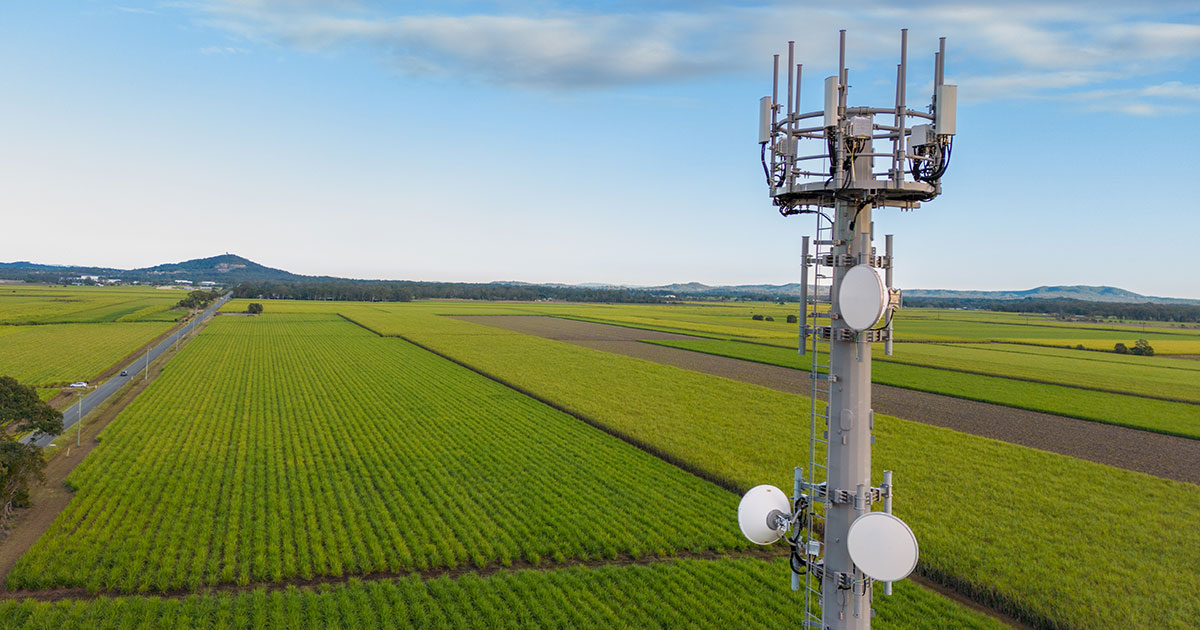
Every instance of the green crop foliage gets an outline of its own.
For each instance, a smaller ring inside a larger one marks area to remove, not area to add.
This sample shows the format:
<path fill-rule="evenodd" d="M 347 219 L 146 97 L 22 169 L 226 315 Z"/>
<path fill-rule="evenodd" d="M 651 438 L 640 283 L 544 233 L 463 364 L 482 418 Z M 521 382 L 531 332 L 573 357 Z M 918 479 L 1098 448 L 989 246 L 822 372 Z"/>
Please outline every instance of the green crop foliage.
<path fill-rule="evenodd" d="M 134 596 L 89 601 L 33 602 L 0 601 L 0 626 L 14 630 L 116 629 L 133 627 L 190 630 L 197 628 L 410 628 L 499 630 L 506 629 L 604 629 L 671 628 L 771 630 L 796 625 L 804 598 L 788 590 L 786 563 L 747 559 L 666 561 L 644 565 L 503 572 L 487 577 L 468 575 L 456 579 L 440 578 L 424 581 L 416 577 L 365 582 L 357 581 L 317 588 L 195 595 L 180 599 Z M 1000 630 L 1006 626 L 905 582 L 899 582 L 892 597 L 877 596 L 874 627 L 883 630 Z"/>
<path fill-rule="evenodd" d="M 143 287 L 53 287 L 33 285 L 0 285 L 0 324 L 91 323 L 123 321 L 175 321 L 181 313 L 171 311 L 180 298 L 180 292 Z"/>
<path fill-rule="evenodd" d="M 0 326 L 0 374 L 13 376 L 22 382 L 39 386 L 64 385 L 77 380 L 90 380 L 170 329 L 171 324 L 163 322 L 131 322 L 125 323 L 82 324 L 56 324 L 21 326 Z"/>
<path fill-rule="evenodd" d="M 877 414 L 874 470 L 894 469 L 899 493 L 895 512 L 911 524 L 922 544 L 922 571 L 1041 626 L 1065 628 L 1137 627 L 1192 628 L 1200 610 L 1200 530 L 1183 524 L 1200 521 L 1200 487 Z M 768 482 L 787 487 L 793 465 L 804 464 L 808 424 L 806 399 L 738 382 L 538 338 L 509 334 L 490 334 L 487 327 L 434 316 L 431 306 L 370 308 L 345 305 L 342 312 L 385 333 L 404 335 L 548 400 L 741 487 Z"/>
<path fill-rule="evenodd" d="M 567 560 L 671 555 L 676 552 L 749 548 L 733 522 L 738 497 L 559 412 L 401 340 L 380 338 L 334 315 L 284 315 L 269 313 L 257 318 L 218 317 L 169 364 L 159 378 L 101 434 L 101 444 L 67 480 L 78 493 L 44 536 L 20 560 L 7 581 L 10 588 L 37 589 L 67 586 L 114 592 L 192 588 L 206 585 L 475 566 L 560 563 Z"/>
<path fill-rule="evenodd" d="M 876 383 L 1164 433 L 1200 439 L 1200 405 L 1184 402 L 1174 402 L 975 374 L 878 359 L 872 363 L 872 380 Z M 931 344 L 897 344 L 894 359 L 926 361 L 943 366 L 957 365 L 962 369 L 987 370 L 996 365 L 1015 373 L 1022 361 L 1030 366 L 1031 376 L 1052 362 L 1077 372 L 1059 375 L 1062 379 L 1075 382 L 1099 378 L 1097 374 L 1110 373 L 1109 387 L 1154 391 L 1147 382 L 1162 383 L 1164 393 L 1195 396 L 1200 374 L 1193 370 L 1121 365 L 1101 363 L 1095 369 L 1085 361 L 1011 352 L 999 352 L 967 346 L 962 357 L 954 355 L 958 348 L 948 348 L 945 352 L 931 351 Z M 792 349 L 720 340 L 646 340 L 650 343 L 803 370 L 811 366 L 811 358 L 798 356 Z M 1139 372 L 1144 378 L 1126 382 L 1119 376 L 1123 371 Z M 986 362 L 993 357 L 1000 357 L 1000 361 Z"/>

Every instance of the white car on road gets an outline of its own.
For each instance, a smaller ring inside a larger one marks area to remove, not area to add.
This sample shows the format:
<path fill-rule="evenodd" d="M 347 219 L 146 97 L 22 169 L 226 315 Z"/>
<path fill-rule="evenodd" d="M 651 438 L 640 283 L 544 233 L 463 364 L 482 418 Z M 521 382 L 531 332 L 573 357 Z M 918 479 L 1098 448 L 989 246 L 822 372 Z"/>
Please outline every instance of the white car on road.
<path fill-rule="evenodd" d="M 68 387 L 75 388 L 85 388 L 88 386 L 88 382 L 82 381 L 71 383 Z"/>

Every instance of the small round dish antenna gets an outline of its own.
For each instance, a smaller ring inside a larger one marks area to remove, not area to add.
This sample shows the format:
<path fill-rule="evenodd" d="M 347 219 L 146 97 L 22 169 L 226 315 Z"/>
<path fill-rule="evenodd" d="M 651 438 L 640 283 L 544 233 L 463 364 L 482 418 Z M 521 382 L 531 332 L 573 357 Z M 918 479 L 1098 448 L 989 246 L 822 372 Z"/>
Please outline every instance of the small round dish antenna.
<path fill-rule="evenodd" d="M 851 560 L 864 574 L 875 580 L 889 582 L 903 579 L 911 573 L 916 565 L 919 554 L 918 542 L 911 529 L 901 519 L 884 512 L 870 512 L 859 517 L 852 523 L 847 536 L 847 545 Z"/>
<path fill-rule="evenodd" d="M 785 528 L 787 520 L 791 514 L 790 501 L 781 489 L 770 485 L 760 485 L 753 488 L 744 495 L 738 506 L 738 522 L 743 535 L 752 542 L 761 545 L 767 545 L 775 542 L 782 536 L 781 517 Z"/>
<path fill-rule="evenodd" d="M 883 315 L 888 302 L 887 288 L 883 280 L 872 266 L 858 265 L 848 270 L 842 279 L 838 293 L 838 305 L 841 317 L 849 327 L 857 331 L 864 330 L 874 325 Z"/>

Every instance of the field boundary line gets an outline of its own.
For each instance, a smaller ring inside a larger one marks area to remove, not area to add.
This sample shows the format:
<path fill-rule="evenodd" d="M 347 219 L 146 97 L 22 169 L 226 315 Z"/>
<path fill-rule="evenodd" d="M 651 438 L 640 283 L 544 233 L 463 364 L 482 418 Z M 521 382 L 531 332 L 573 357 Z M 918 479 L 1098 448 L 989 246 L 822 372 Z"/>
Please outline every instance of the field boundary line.
<path fill-rule="evenodd" d="M 591 426 L 671 464 L 693 475 L 739 495 L 749 489 L 743 487 L 736 483 L 695 466 L 653 446 L 636 439 L 524 388 L 493 375 L 400 334 L 385 335 L 340 313 L 341 318 L 382 338 L 392 338 L 401 340 L 477 374 Z"/>
<path fill-rule="evenodd" d="M 469 575 L 485 578 L 503 572 L 530 571 L 550 571 L 572 568 L 596 568 L 612 566 L 639 566 L 683 560 L 713 561 L 747 559 L 775 560 L 787 557 L 788 551 L 778 547 L 756 547 L 751 549 L 720 552 L 679 550 L 669 556 L 648 554 L 636 557 L 627 553 L 608 558 L 580 559 L 568 559 L 562 562 L 547 561 L 536 565 L 524 559 L 515 559 L 508 565 L 494 563 L 479 567 L 472 564 L 392 572 L 386 571 L 305 578 L 299 577 L 270 582 L 228 583 L 164 591 L 129 592 L 106 590 L 89 591 L 85 588 L 57 588 L 0 592 L 0 600 L 33 600 L 47 602 L 67 600 L 92 600 L 102 598 L 133 597 L 152 597 L 162 599 L 180 599 L 197 595 L 247 592 L 259 590 L 274 591 L 290 588 L 315 588 L 326 585 L 338 585 L 356 581 L 384 581 L 414 577 L 427 581 L 444 577 L 455 579 Z"/>

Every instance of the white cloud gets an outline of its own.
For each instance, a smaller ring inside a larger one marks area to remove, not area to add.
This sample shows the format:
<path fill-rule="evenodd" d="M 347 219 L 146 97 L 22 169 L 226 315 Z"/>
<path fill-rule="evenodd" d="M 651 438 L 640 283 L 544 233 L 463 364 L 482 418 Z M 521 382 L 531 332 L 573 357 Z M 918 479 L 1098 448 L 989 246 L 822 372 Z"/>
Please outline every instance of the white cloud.
<path fill-rule="evenodd" d="M 1200 26 L 1187 22 L 1187 4 L 1177 9 L 1181 22 L 1169 21 L 1173 8 L 1102 4 L 1012 2 L 982 6 L 918 2 L 904 10 L 883 2 L 844 9 L 837 6 L 799 7 L 784 4 L 761 6 L 701 4 L 689 11 L 647 9 L 637 12 L 550 10 L 459 15 L 432 14 L 382 15 L 374 6 L 348 0 L 195 0 L 172 3 L 196 14 L 200 22 L 252 42 L 319 52 L 350 45 L 372 46 L 394 67 L 406 74 L 443 76 L 546 89 L 582 89 L 677 80 L 760 68 L 787 39 L 796 39 L 800 58 L 828 61 L 839 28 L 849 28 L 855 62 L 897 57 L 897 29 L 906 23 L 915 27 L 909 53 L 915 69 L 928 64 L 934 33 L 948 35 L 951 41 L 949 74 L 959 78 L 965 102 L 1009 98 L 1053 98 L 1189 63 L 1200 57 Z"/>
<path fill-rule="evenodd" d="M 160 14 L 156 11 L 143 8 L 133 7 L 117 6 L 116 9 L 121 12 L 135 14 L 156 15 Z"/>
<path fill-rule="evenodd" d="M 209 46 L 199 49 L 199 53 L 206 55 L 221 55 L 244 54 L 251 52 L 247 49 L 239 47 L 223 46 Z"/>

